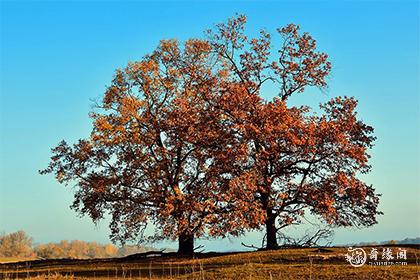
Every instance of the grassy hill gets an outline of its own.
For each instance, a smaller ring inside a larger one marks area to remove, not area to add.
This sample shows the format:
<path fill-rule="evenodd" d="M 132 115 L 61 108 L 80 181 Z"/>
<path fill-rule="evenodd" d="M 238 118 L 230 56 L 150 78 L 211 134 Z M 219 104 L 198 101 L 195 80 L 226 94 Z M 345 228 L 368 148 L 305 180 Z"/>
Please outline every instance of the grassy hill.
<path fill-rule="evenodd" d="M 360 268 L 353 267 L 343 258 L 348 248 L 333 248 L 317 249 L 313 248 L 299 249 L 284 249 L 273 251 L 267 251 L 232 253 L 210 253 L 198 254 L 191 258 L 181 258 L 172 253 L 156 256 L 135 255 L 123 258 L 82 260 L 68 259 L 25 261 L 14 263 L 5 263 L 0 265 L 0 279 L 14 279 L 18 278 L 33 279 L 168 279 L 206 279 L 210 280 L 233 279 L 243 280 L 250 279 L 370 279 L 420 279 L 420 270 L 419 266 L 420 248 L 416 245 L 386 245 L 377 248 L 380 253 L 383 247 L 398 248 L 402 247 L 407 250 L 407 265 L 377 266 L 366 264 Z M 372 247 L 366 247 L 366 252 L 370 251 Z"/>

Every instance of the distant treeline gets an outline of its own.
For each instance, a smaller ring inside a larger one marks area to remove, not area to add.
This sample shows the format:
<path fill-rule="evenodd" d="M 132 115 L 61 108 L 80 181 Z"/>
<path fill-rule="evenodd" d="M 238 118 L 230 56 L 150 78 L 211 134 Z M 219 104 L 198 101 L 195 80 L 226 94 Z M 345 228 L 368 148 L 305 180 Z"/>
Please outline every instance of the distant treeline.
<path fill-rule="evenodd" d="M 403 245 L 412 244 L 420 244 L 420 237 L 416 237 L 418 238 L 406 238 L 402 240 L 389 240 L 378 242 L 375 241 L 371 242 L 363 242 L 347 244 L 344 246 L 367 246 L 386 245 L 390 244 L 393 245 L 399 245 L 399 244 Z"/>
<path fill-rule="evenodd" d="M 91 258 L 100 258 L 119 257 L 152 250 L 156 250 L 152 247 L 141 246 L 133 245 L 126 245 L 119 248 L 111 244 L 102 244 L 95 242 L 88 242 L 76 240 L 69 241 L 65 240 L 60 241 L 59 243 L 33 244 L 33 239 L 23 231 L 19 231 L 8 234 L 0 234 L 0 257 L 20 257 L 24 258 L 35 257 L 44 259 L 59 258 L 76 258 L 80 259 Z"/>

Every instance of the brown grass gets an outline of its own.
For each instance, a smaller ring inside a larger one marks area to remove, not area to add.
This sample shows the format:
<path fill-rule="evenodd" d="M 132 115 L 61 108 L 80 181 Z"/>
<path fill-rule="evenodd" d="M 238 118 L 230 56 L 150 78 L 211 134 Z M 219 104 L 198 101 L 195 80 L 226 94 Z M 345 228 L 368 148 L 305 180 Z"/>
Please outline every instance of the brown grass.
<path fill-rule="evenodd" d="M 418 264 L 420 253 L 419 247 L 407 248 L 407 265 L 381 266 L 373 266 L 366 264 L 358 269 L 351 266 L 343 259 L 347 248 L 329 248 L 328 252 L 319 252 L 315 249 L 285 249 L 274 251 L 251 252 L 228 254 L 199 254 L 192 258 L 182 258 L 172 255 L 135 259 L 124 259 L 66 260 L 27 261 L 15 263 L 0 264 L 0 279 L 14 279 L 18 278 L 29 279 L 90 279 L 184 279 L 211 280 L 234 279 L 240 280 L 255 279 L 344 279 L 420 279 L 420 272 Z M 377 249 L 381 253 L 381 248 Z"/>
<path fill-rule="evenodd" d="M 21 257 L 0 257 L 0 264 L 11 263 L 19 262 L 24 261 L 29 261 L 36 260 L 36 257 L 23 258 Z"/>

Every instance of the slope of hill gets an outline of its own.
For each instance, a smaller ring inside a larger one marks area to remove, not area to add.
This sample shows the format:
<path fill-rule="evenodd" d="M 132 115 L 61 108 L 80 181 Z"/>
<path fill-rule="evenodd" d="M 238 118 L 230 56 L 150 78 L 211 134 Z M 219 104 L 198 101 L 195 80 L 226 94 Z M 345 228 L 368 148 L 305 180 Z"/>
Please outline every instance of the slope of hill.
<path fill-rule="evenodd" d="M 213 253 L 197 254 L 192 258 L 182 258 L 173 253 L 165 254 L 157 257 L 155 253 L 151 256 L 141 255 L 134 257 L 106 259 L 80 260 L 69 259 L 26 262 L 0 265 L 0 279 L 14 279 L 18 278 L 33 279 L 120 279 L 197 279 L 204 280 L 235 279 L 239 280 L 250 279 L 260 280 L 265 279 L 357 279 L 417 279 L 419 273 L 416 264 L 416 256 L 420 256 L 420 250 L 414 246 L 407 249 L 407 257 L 406 264 L 398 264 L 387 266 L 366 264 L 360 267 L 353 267 L 346 260 L 344 256 L 347 252 L 347 248 L 333 248 L 317 249 L 313 248 L 299 249 L 285 249 L 273 251 L 246 252 L 240 253 Z M 371 247 L 365 249 L 370 251 Z"/>

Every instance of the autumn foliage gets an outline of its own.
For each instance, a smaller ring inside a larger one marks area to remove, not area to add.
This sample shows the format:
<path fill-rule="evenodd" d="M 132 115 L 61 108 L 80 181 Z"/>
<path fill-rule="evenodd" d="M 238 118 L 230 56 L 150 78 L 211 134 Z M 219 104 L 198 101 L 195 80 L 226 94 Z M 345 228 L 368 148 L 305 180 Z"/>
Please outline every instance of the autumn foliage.
<path fill-rule="evenodd" d="M 51 163 L 42 173 L 54 173 L 59 182 L 77 184 L 73 206 L 76 211 L 97 221 L 108 213 L 113 217 L 110 225 L 113 241 L 172 239 L 179 239 L 179 253 L 191 253 L 194 249 L 194 239 L 204 235 L 216 236 L 239 235 L 247 230 L 265 228 L 267 248 L 277 248 L 277 234 L 282 228 L 301 223 L 305 215 L 312 215 L 334 226 L 369 226 L 376 223 L 378 196 L 372 187 L 360 180 L 357 176 L 370 171 L 368 150 L 374 142 L 373 128 L 363 123 L 356 114 L 357 100 L 347 97 L 337 97 L 320 106 L 320 112 L 316 113 L 307 106 L 290 106 L 286 103 L 292 95 L 301 93 L 309 87 L 325 88 L 331 65 L 326 54 L 318 51 L 315 40 L 307 33 L 301 33 L 298 26 L 291 24 L 277 30 L 282 42 L 278 50 L 273 52 L 272 35 L 262 30 L 258 38 L 248 38 L 244 33 L 246 16 L 237 16 L 207 32 L 206 39 L 191 39 L 182 44 L 175 40 L 162 40 L 154 52 L 118 71 L 102 100 L 91 114 L 93 129 L 90 136 L 73 145 L 62 142 L 54 148 Z M 269 100 L 261 98 L 265 83 L 271 83 L 277 90 L 275 99 Z M 153 235 L 145 235 L 145 228 L 154 224 Z"/>

